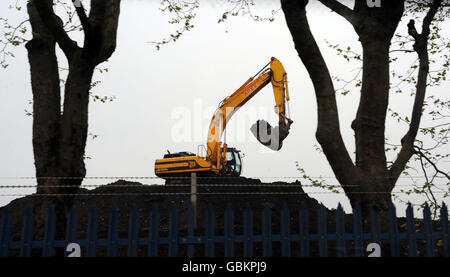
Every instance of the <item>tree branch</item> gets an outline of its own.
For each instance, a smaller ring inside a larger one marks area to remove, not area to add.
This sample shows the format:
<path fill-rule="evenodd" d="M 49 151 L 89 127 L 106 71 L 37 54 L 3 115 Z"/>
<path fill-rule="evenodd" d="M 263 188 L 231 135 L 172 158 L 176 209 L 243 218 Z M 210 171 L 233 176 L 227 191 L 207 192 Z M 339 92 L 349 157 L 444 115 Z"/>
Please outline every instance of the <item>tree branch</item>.
<path fill-rule="evenodd" d="M 62 20 L 54 13 L 53 8 L 53 0 L 32 0 L 38 12 L 40 17 L 44 23 L 47 28 L 51 31 L 56 40 L 58 44 L 65 54 L 68 60 L 72 58 L 74 51 L 78 49 L 77 43 L 70 38 L 64 29 Z"/>
<path fill-rule="evenodd" d="M 73 3 L 77 14 L 80 20 L 84 32 L 86 37 L 90 35 L 89 34 L 91 31 L 91 27 L 83 5 L 79 0 L 72 0 Z"/>
<path fill-rule="evenodd" d="M 292 35 L 296 49 L 302 61 L 308 72 L 314 87 L 318 108 L 318 124 L 316 134 L 316 138 L 321 145 L 324 153 L 328 160 L 338 181 L 342 184 L 354 184 L 359 175 L 357 169 L 353 163 L 343 141 L 340 131 L 338 113 L 334 88 L 328 68 L 317 44 L 311 32 L 306 15 L 305 7 L 308 1 L 288 0 L 282 0 L 281 3 L 287 23 Z"/>
<path fill-rule="evenodd" d="M 442 4 L 443 0 L 434 0 L 427 14 L 426 15 L 422 24 L 422 35 L 427 38 L 430 33 L 430 26 L 433 19 L 438 10 Z"/>
<path fill-rule="evenodd" d="M 414 146 L 413 154 L 417 154 L 418 155 L 422 158 L 423 158 L 428 161 L 427 162 L 431 164 L 437 173 L 444 175 L 446 178 L 450 180 L 450 175 L 446 173 L 439 169 L 435 163 L 429 158 L 424 154 L 418 146 Z M 422 170 L 425 172 L 425 169 Z"/>
<path fill-rule="evenodd" d="M 427 76 L 429 72 L 429 59 L 427 47 L 428 43 L 428 36 L 430 32 L 430 25 L 442 2 L 442 0 L 434 0 L 432 5 L 426 15 L 422 25 L 422 33 L 418 34 L 414 25 L 414 20 L 411 20 L 408 24 L 408 32 L 415 40 L 414 49 L 417 53 L 419 58 L 419 69 L 417 81 L 415 99 L 411 117 L 411 122 L 407 132 L 401 141 L 402 147 L 397 157 L 390 170 L 391 177 L 396 181 L 414 152 L 413 145 L 419 128 L 427 85 Z"/>
<path fill-rule="evenodd" d="M 92 29 L 91 34 L 87 37 L 86 46 L 86 50 L 95 55 L 95 63 L 98 64 L 108 59 L 115 50 L 116 46 L 117 30 L 120 11 L 120 4 L 121 0 L 91 0 L 91 8 L 89 18 L 90 25 Z"/>
<path fill-rule="evenodd" d="M 407 25 L 408 29 L 408 34 L 414 38 L 416 40 L 418 39 L 419 35 L 415 27 L 415 22 L 412 18 Z"/>
<path fill-rule="evenodd" d="M 319 0 L 322 4 L 326 6 L 343 17 L 352 24 L 354 24 L 355 16 L 355 15 L 354 11 L 346 6 L 335 0 Z"/>

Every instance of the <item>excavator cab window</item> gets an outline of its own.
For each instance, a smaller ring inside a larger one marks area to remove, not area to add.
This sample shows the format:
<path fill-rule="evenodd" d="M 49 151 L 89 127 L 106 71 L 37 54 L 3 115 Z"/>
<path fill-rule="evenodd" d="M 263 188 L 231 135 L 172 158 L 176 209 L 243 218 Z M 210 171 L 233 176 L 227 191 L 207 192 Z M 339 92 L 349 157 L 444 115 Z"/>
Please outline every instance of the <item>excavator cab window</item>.
<path fill-rule="evenodd" d="M 227 172 L 233 176 L 240 176 L 241 170 L 241 159 L 238 151 L 234 150 L 236 149 L 229 148 L 226 155 L 226 159 L 227 163 L 226 162 Z"/>
<path fill-rule="evenodd" d="M 241 158 L 238 152 L 233 152 L 235 157 L 236 162 L 236 166 L 235 171 L 236 171 L 238 176 L 240 175 L 241 171 Z"/>

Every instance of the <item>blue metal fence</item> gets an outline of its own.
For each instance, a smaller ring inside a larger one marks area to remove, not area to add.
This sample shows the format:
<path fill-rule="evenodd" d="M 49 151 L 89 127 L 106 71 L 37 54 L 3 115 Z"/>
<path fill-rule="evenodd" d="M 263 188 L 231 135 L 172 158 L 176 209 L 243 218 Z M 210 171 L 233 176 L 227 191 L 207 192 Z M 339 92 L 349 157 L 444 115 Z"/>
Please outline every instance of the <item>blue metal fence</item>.
<path fill-rule="evenodd" d="M 133 257 L 143 254 L 137 250 L 144 246 L 146 250 L 145 255 L 152 257 L 158 256 L 161 249 L 165 248 L 168 256 L 173 257 L 180 255 L 179 247 L 185 247 L 184 255 L 213 257 L 217 253 L 216 249 L 218 245 L 223 248 L 223 255 L 227 257 L 240 256 L 251 257 L 255 255 L 255 244 L 260 244 L 262 256 L 269 257 L 273 255 L 274 243 L 283 257 L 293 256 L 292 248 L 301 256 L 310 256 L 313 242 L 319 256 L 324 257 L 329 256 L 329 242 L 335 244 L 336 252 L 332 254 L 340 257 L 349 256 L 368 256 L 364 246 L 369 243 L 375 243 L 381 246 L 384 242 L 390 249 L 390 255 L 396 257 L 401 255 L 401 246 L 407 247 L 407 255 L 413 257 L 418 256 L 418 242 L 425 251 L 419 255 L 435 256 L 437 250 L 446 257 L 450 257 L 450 243 L 447 206 L 443 204 L 440 210 L 439 230 L 434 230 L 429 206 L 425 205 L 423 212 L 423 230 L 418 232 L 412 206 L 407 206 L 404 232 L 399 232 L 395 207 L 391 204 L 389 212 L 389 232 L 381 232 L 378 213 L 372 210 L 370 214 L 371 232 L 364 234 L 361 208 L 356 206 L 353 212 L 353 231 L 349 232 L 345 230 L 345 214 L 340 204 L 335 213 L 335 227 L 333 231 L 327 230 L 327 209 L 322 205 L 317 212 L 317 232 L 309 234 L 309 212 L 306 207 L 301 207 L 298 212 L 298 233 L 292 233 L 291 223 L 292 215 L 286 204 L 282 207 L 279 222 L 279 233 L 272 233 L 274 228 L 271 209 L 266 206 L 262 211 L 260 225 L 261 233 L 254 233 L 254 213 L 250 205 L 246 207 L 243 214 L 242 234 L 235 234 L 235 211 L 229 203 L 223 214 L 223 232 L 219 234 L 215 229 L 215 211 L 211 205 L 207 206 L 203 235 L 196 235 L 194 212 L 192 205 L 188 207 L 187 218 L 187 227 L 181 236 L 179 212 L 174 205 L 170 210 L 170 218 L 165 235 L 161 237 L 160 213 L 156 207 L 152 209 L 149 220 L 148 233 L 146 237 L 139 236 L 139 213 L 134 205 L 129 216 L 129 229 L 127 237 L 119 237 L 118 227 L 119 217 L 117 208 L 112 208 L 110 212 L 107 238 L 98 238 L 99 222 L 96 208 L 90 209 L 86 239 L 77 239 L 77 212 L 73 208 L 68 217 L 65 240 L 55 240 L 56 215 L 52 207 L 47 216 L 44 239 L 40 241 L 33 240 L 34 215 L 31 208 L 27 210 L 23 223 L 23 230 L 20 241 L 11 239 L 12 225 L 11 211 L 8 207 L 3 210 L 0 233 L 0 257 L 8 257 L 12 250 L 19 251 L 21 256 L 29 257 L 35 248 L 46 257 L 52 256 L 56 247 L 64 249 L 71 243 L 77 243 L 83 251 L 80 255 L 91 257 L 97 256 L 97 248 L 102 247 L 107 249 L 104 255 L 112 257 L 118 255 L 118 248 L 127 248 L 127 255 Z M 235 248 L 240 243 L 244 253 L 236 253 Z M 346 248 L 350 242 L 352 246 L 352 254 Z M 203 252 L 195 251 L 200 244 Z"/>

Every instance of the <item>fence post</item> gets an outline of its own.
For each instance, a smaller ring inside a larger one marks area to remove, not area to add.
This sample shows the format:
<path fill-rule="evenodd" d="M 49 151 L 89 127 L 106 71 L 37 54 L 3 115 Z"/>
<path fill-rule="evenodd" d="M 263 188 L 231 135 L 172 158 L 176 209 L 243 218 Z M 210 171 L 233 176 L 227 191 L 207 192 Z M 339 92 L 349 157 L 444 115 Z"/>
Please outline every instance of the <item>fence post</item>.
<path fill-rule="evenodd" d="M 95 257 L 96 253 L 96 248 L 98 224 L 98 217 L 95 206 L 93 206 L 90 213 L 88 227 L 88 240 L 87 253 L 87 257 Z"/>
<path fill-rule="evenodd" d="M 450 257 L 450 238 L 449 234 L 448 217 L 448 211 L 447 207 L 445 203 L 442 203 L 442 205 L 440 211 L 442 234 L 444 245 L 444 254 L 446 257 Z"/>
<path fill-rule="evenodd" d="M 195 219 L 194 212 L 194 208 L 191 202 L 188 206 L 188 227 L 187 225 L 188 231 L 187 238 L 193 238 L 194 236 L 194 223 Z M 194 246 L 193 244 L 189 244 L 188 246 L 187 253 L 188 257 L 193 257 L 194 255 Z"/>
<path fill-rule="evenodd" d="M 373 242 L 378 244 L 381 248 L 382 247 L 381 240 L 381 236 L 379 216 L 378 212 L 374 210 L 374 207 L 372 207 L 370 212 L 371 214 L 371 226 L 372 238 Z"/>
<path fill-rule="evenodd" d="M 2 220 L 2 226 L 0 242 L 0 257 L 7 257 L 8 255 L 10 239 L 11 227 L 11 222 L 10 211 L 9 207 L 6 207 L 4 211 L 3 217 Z"/>
<path fill-rule="evenodd" d="M 389 232 L 391 247 L 391 254 L 393 257 L 397 257 L 400 255 L 399 250 L 398 225 L 397 222 L 396 209 L 392 202 L 391 201 L 389 208 Z"/>
<path fill-rule="evenodd" d="M 149 236 L 149 240 L 148 255 L 151 257 L 157 257 L 158 255 L 159 239 L 159 215 L 158 210 L 156 204 L 154 204 L 152 209 L 150 221 Z"/>
<path fill-rule="evenodd" d="M 66 237 L 66 247 L 71 243 L 75 242 L 76 238 L 76 234 L 77 218 L 75 207 L 72 207 L 71 211 L 70 211 L 67 224 Z M 66 253 L 66 257 L 68 254 L 69 253 Z"/>
<path fill-rule="evenodd" d="M 138 241 L 139 221 L 139 217 L 136 206 L 134 203 L 132 206 L 130 221 L 129 232 L 128 237 L 129 235 L 128 248 L 128 256 L 131 257 L 137 257 Z"/>
<path fill-rule="evenodd" d="M 406 208 L 407 226 L 409 245 L 409 257 L 417 257 L 417 253 L 416 236 L 415 223 L 413 209 L 411 203 L 408 203 L 407 210 Z"/>
<path fill-rule="evenodd" d="M 355 252 L 355 256 L 360 257 L 364 256 L 363 255 L 363 247 L 362 228 L 361 209 L 358 203 L 356 203 L 354 208 L 353 211 L 354 231 L 353 229 L 354 236 Z"/>
<path fill-rule="evenodd" d="M 47 217 L 45 229 L 45 236 L 43 250 L 43 256 L 45 257 L 49 257 L 53 255 L 53 246 L 55 230 L 56 223 L 55 220 L 56 215 L 55 214 L 54 206 L 51 206 L 48 212 Z"/>
<path fill-rule="evenodd" d="M 262 219 L 263 220 L 262 224 L 263 228 L 262 227 L 263 237 L 263 256 L 266 257 L 271 257 L 272 255 L 272 243 L 271 230 L 272 226 L 271 219 L 271 211 L 267 204 L 264 207 Z"/>
<path fill-rule="evenodd" d="M 252 257 L 253 255 L 253 215 L 252 210 L 250 204 L 247 204 L 244 214 L 244 257 Z"/>
<path fill-rule="evenodd" d="M 289 210 L 287 206 L 286 202 L 284 202 L 281 213 L 281 236 L 282 256 L 285 257 L 290 257 L 291 255 L 290 234 L 290 217 Z"/>
<path fill-rule="evenodd" d="M 303 203 L 301 208 L 299 212 L 299 228 L 300 236 L 301 256 L 304 257 L 308 257 L 309 255 L 309 243 L 308 216 L 308 212 L 307 208 L 304 203 Z"/>
<path fill-rule="evenodd" d="M 346 255 L 346 244 L 344 236 L 345 232 L 344 212 L 342 207 L 340 203 L 339 203 L 337 208 L 336 217 L 336 226 L 337 244 L 338 252 L 337 250 L 338 257 L 345 257 Z"/>
<path fill-rule="evenodd" d="M 319 253 L 321 257 L 326 257 L 328 256 L 327 237 L 326 214 L 325 207 L 321 203 L 319 209 L 318 213 L 319 219 L 318 225 L 319 235 Z"/>
<path fill-rule="evenodd" d="M 213 206 L 209 203 L 207 208 L 206 215 L 206 231 L 205 252 L 205 256 L 208 257 L 214 257 L 214 243 L 215 245 L 214 238 L 214 213 Z"/>
<path fill-rule="evenodd" d="M 114 205 L 111 210 L 109 222 L 108 239 L 108 244 L 107 249 L 108 257 L 116 257 L 117 253 L 118 243 L 118 214 L 117 209 Z"/>
<path fill-rule="evenodd" d="M 176 257 L 178 254 L 178 222 L 179 224 L 178 217 L 178 212 L 175 203 L 172 207 L 170 216 L 169 237 L 169 257 Z"/>
<path fill-rule="evenodd" d="M 424 225 L 426 241 L 426 254 L 429 258 L 434 256 L 434 248 L 432 234 L 431 215 L 428 203 L 425 203 L 425 206 L 423 211 Z"/>
<path fill-rule="evenodd" d="M 30 206 L 27 210 L 24 222 L 25 222 L 23 231 L 22 242 L 21 253 L 19 254 L 23 257 L 30 257 L 32 247 L 31 247 L 33 236 L 33 231 L 34 219 L 33 210 Z"/>
<path fill-rule="evenodd" d="M 197 173 L 193 172 L 192 174 L 191 172 L 191 190 L 190 201 L 193 207 L 194 223 L 194 228 L 197 228 Z"/>
<path fill-rule="evenodd" d="M 233 257 L 234 255 L 234 212 L 231 203 L 228 203 L 227 206 L 225 213 L 225 257 Z"/>

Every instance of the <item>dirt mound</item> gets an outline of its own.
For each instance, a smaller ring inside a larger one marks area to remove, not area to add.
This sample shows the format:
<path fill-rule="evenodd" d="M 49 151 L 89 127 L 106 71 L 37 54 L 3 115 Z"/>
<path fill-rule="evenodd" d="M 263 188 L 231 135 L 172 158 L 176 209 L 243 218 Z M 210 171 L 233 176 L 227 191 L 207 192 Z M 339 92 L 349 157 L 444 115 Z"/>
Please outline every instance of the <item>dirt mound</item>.
<path fill-rule="evenodd" d="M 74 205 L 79 215 L 79 225 L 83 227 L 93 206 L 99 215 L 100 226 L 107 221 L 112 207 L 117 207 L 121 219 L 126 219 L 134 204 L 142 218 L 147 218 L 155 205 L 161 214 L 162 225 L 166 220 L 168 211 L 174 204 L 180 212 L 180 219 L 184 217 L 190 200 L 190 185 L 186 184 L 156 185 L 148 185 L 137 182 L 118 180 L 118 181 L 90 190 L 83 188 L 79 189 L 78 194 L 75 198 Z M 259 180 L 240 177 L 226 180 L 220 179 L 214 179 L 214 186 L 212 181 L 200 181 L 197 190 L 198 211 L 204 211 L 210 203 L 217 212 L 222 212 L 228 203 L 232 203 L 237 213 L 248 204 L 253 208 L 258 209 L 262 208 L 266 205 L 273 209 L 279 210 L 284 202 L 290 207 L 297 206 L 301 203 L 314 211 L 319 205 L 317 201 L 308 197 L 302 190 L 300 182 L 288 183 L 283 182 L 263 183 Z M 13 229 L 19 231 L 16 227 L 20 227 L 27 208 L 32 207 L 33 199 L 37 195 L 31 195 L 13 200 L 9 205 L 14 221 Z M 120 229 L 127 230 L 128 222 L 121 220 Z M 143 221 L 141 226 L 147 226 L 147 221 Z M 0 208 L 1 215 L 3 209 L 7 206 Z M 199 215 L 200 223 L 203 216 Z"/>
<path fill-rule="evenodd" d="M 183 183 L 164 185 L 146 185 L 141 183 L 124 180 L 117 181 L 91 190 L 80 188 L 73 204 L 78 214 L 77 237 L 84 240 L 87 236 L 89 214 L 94 206 L 98 216 L 98 238 L 104 238 L 108 237 L 108 224 L 112 207 L 116 207 L 119 215 L 119 237 L 127 237 L 129 228 L 129 216 L 134 205 L 139 215 L 139 224 L 140 236 L 144 237 L 148 236 L 151 212 L 154 207 L 158 208 L 160 216 L 160 236 L 167 235 L 171 209 L 175 206 L 179 212 L 180 226 L 180 234 L 187 231 L 187 213 L 190 200 L 190 185 Z M 243 212 L 249 204 L 254 212 L 255 232 L 260 232 L 261 228 L 260 223 L 262 219 L 262 209 L 266 206 L 271 207 L 274 228 L 273 232 L 279 232 L 279 216 L 284 203 L 291 209 L 292 225 L 296 224 L 298 216 L 295 212 L 302 204 L 312 211 L 316 211 L 320 204 L 303 193 L 300 182 L 287 183 L 281 182 L 263 183 L 258 179 L 241 178 L 200 180 L 197 189 L 198 228 L 196 231 L 199 235 L 204 233 L 205 215 L 208 205 L 212 206 L 215 212 L 216 233 L 223 233 L 225 208 L 231 202 L 235 213 L 235 230 L 237 234 L 243 232 Z M 27 209 L 32 206 L 34 195 L 30 195 L 13 201 L 9 205 L 12 217 L 12 236 L 14 240 L 21 240 L 24 217 Z M 1 207 L 0 214 L 1 216 L 5 207 Z"/>

